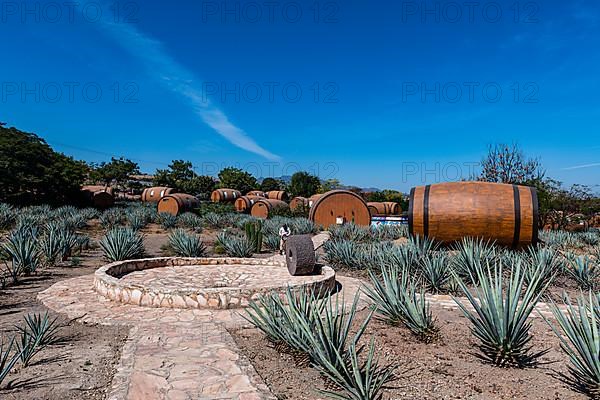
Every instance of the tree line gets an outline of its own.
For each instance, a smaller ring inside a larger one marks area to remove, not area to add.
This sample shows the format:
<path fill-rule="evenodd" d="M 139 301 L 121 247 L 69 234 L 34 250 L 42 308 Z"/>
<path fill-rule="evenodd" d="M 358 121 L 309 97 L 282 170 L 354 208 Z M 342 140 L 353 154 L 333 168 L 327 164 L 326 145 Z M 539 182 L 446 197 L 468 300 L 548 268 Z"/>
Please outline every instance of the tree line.
<path fill-rule="evenodd" d="M 115 186 L 122 190 L 141 190 L 142 184 L 132 176 L 140 175 L 140 168 L 136 162 L 122 157 L 99 163 L 87 163 L 55 151 L 38 135 L 0 125 L 0 202 L 22 205 L 45 203 L 54 205 L 71 204 L 79 198 L 81 185 L 96 184 Z M 600 212 L 600 199 L 591 187 L 583 185 L 573 185 L 567 188 L 560 182 L 547 176 L 540 159 L 526 157 L 518 145 L 497 144 L 489 147 L 481 162 L 481 172 L 468 179 L 491 182 L 528 185 L 536 188 L 538 192 L 541 225 L 557 229 L 563 229 L 575 223 L 589 224 Z M 270 177 L 259 180 L 248 172 L 234 167 L 223 168 L 216 177 L 196 174 L 190 161 L 174 160 L 164 169 L 158 169 L 152 177 L 152 185 L 172 187 L 181 192 L 195 195 L 202 199 L 208 199 L 212 191 L 217 187 L 237 189 L 244 194 L 251 190 L 273 191 L 284 190 L 292 196 L 306 197 L 336 189 L 348 189 L 360 194 L 368 201 L 391 201 L 400 203 L 404 211 L 409 207 L 407 195 L 395 190 L 382 190 L 365 193 L 361 188 L 343 185 L 338 179 L 320 180 L 317 176 L 303 171 L 295 173 L 289 182 Z"/>

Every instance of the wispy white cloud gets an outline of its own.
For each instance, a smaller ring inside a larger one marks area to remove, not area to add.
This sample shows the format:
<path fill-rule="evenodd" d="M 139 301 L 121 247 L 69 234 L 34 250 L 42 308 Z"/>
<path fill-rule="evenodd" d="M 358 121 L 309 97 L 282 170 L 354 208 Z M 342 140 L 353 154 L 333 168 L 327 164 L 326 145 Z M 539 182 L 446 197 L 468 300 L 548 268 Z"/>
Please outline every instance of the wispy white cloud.
<path fill-rule="evenodd" d="M 589 163 L 591 164 L 586 164 L 568 167 L 562 168 L 562 170 L 572 170 L 583 169 L 587 168 L 600 167 L 600 163 Z"/>
<path fill-rule="evenodd" d="M 110 18 L 106 18 L 101 25 L 107 33 L 111 36 L 128 52 L 143 62 L 151 77 L 162 83 L 171 91 L 185 98 L 194 112 L 209 126 L 231 143 L 240 148 L 259 155 L 269 160 L 278 161 L 280 157 L 263 148 L 242 129 L 233 124 L 225 114 L 217 107 L 212 104 L 199 88 L 198 81 L 192 73 L 170 56 L 164 48 L 162 43 L 141 32 L 134 26 L 130 24 L 113 22 Z"/>

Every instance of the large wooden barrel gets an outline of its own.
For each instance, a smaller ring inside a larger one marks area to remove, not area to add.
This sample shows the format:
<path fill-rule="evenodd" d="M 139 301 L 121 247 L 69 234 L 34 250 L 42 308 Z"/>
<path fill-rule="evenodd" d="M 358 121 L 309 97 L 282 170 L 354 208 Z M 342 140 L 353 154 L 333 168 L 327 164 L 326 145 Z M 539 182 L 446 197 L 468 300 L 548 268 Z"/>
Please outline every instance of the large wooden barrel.
<path fill-rule="evenodd" d="M 250 212 L 251 209 L 254 204 L 258 201 L 262 199 L 264 199 L 264 197 L 254 196 L 242 196 L 235 200 L 234 206 L 237 212 L 241 212 L 246 213 Z"/>
<path fill-rule="evenodd" d="M 376 215 L 379 216 L 398 215 L 402 212 L 400 205 L 395 202 L 368 202 L 367 204 L 372 216 Z"/>
<path fill-rule="evenodd" d="M 267 198 L 270 199 L 284 201 L 288 201 L 288 194 L 284 191 L 270 191 L 266 193 Z"/>
<path fill-rule="evenodd" d="M 263 191 L 258 190 L 254 190 L 247 193 L 246 196 L 256 196 L 266 198 L 266 193 Z"/>
<path fill-rule="evenodd" d="M 237 190 L 233 189 L 221 188 L 223 189 L 217 189 L 212 192 L 211 197 L 211 202 L 234 202 L 237 198 L 241 197 L 241 192 Z"/>
<path fill-rule="evenodd" d="M 451 243 L 459 241 L 464 237 L 474 237 L 492 240 L 500 245 L 521 248 L 538 242 L 538 204 L 537 193 L 534 188 L 516 185 L 479 182 L 452 182 L 416 187 L 411 190 L 408 215 L 409 221 L 409 232 L 413 235 L 418 235 L 433 238 L 443 243 Z"/>
<path fill-rule="evenodd" d="M 165 196 L 158 202 L 158 213 L 169 213 L 173 215 L 177 215 L 186 212 L 191 211 L 199 205 L 199 200 L 194 196 L 188 194 L 178 193 Z"/>
<path fill-rule="evenodd" d="M 151 187 L 143 190 L 141 198 L 143 202 L 148 202 L 159 203 L 160 199 L 167 195 L 174 193 L 176 191 L 172 188 L 168 187 Z"/>
<path fill-rule="evenodd" d="M 96 185 L 88 185 L 82 187 L 81 190 L 85 199 L 87 203 L 92 205 L 97 208 L 101 208 L 102 209 L 112 207 L 114 204 L 114 193 L 112 187 Z"/>
<path fill-rule="evenodd" d="M 289 205 L 285 202 L 280 200 L 270 199 L 260 199 L 252 206 L 251 211 L 251 215 L 260 218 L 265 219 L 272 215 L 272 211 L 279 209 L 289 209 Z"/>
<path fill-rule="evenodd" d="M 336 225 L 353 222 L 354 224 L 364 226 L 369 226 L 371 221 L 370 213 L 367 205 L 361 196 L 353 192 L 345 190 L 333 190 L 321 195 L 313 204 L 309 213 L 309 219 L 317 224 L 326 228 L 332 225 Z"/>
<path fill-rule="evenodd" d="M 307 198 L 303 197 L 294 197 L 290 202 L 290 208 L 291 210 L 295 210 L 299 208 L 303 209 L 304 208 L 308 209 L 308 206 L 309 202 Z"/>

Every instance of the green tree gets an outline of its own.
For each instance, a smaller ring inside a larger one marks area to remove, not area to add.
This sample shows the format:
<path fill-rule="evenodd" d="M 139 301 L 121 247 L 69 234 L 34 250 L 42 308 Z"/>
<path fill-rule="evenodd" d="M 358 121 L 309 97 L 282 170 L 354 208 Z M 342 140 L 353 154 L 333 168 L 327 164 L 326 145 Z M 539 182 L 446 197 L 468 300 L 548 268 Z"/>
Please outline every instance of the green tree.
<path fill-rule="evenodd" d="M 223 169 L 219 172 L 218 176 L 220 183 L 220 188 L 229 188 L 239 190 L 243 194 L 244 194 L 259 187 L 258 183 L 255 177 L 250 174 L 249 173 L 238 168 L 228 167 Z"/>
<path fill-rule="evenodd" d="M 207 198 L 214 189 L 216 185 L 214 180 L 211 176 L 198 175 L 194 172 L 192 162 L 181 160 L 173 160 L 167 169 L 160 169 L 155 172 L 153 183 L 158 186 L 166 186 L 174 188 L 181 192 Z"/>
<path fill-rule="evenodd" d="M 274 178 L 268 177 L 264 178 L 260 186 L 260 190 L 265 192 L 272 191 L 276 191 L 281 190 L 280 182 Z"/>
<path fill-rule="evenodd" d="M 292 196 L 296 196 L 309 197 L 317 193 L 321 185 L 320 179 L 316 176 L 304 171 L 300 171 L 293 174 L 290 181 L 289 190 Z"/>
<path fill-rule="evenodd" d="M 13 127 L 7 128 L 0 126 L 0 188 L 0 201 L 15 204 L 34 204 L 45 203 L 56 204 L 73 203 L 78 200 L 81 186 L 89 169 L 85 163 L 56 152 L 41 138 L 34 134 L 21 131 Z"/>
<path fill-rule="evenodd" d="M 138 164 L 128 159 L 122 157 L 117 159 L 117 158 L 112 157 L 110 162 L 107 163 L 103 162 L 98 165 L 92 165 L 92 170 L 90 173 L 90 179 L 96 183 L 101 183 L 105 185 L 110 185 L 114 183 L 122 186 L 128 181 L 131 175 L 138 174 L 140 173 Z"/>
<path fill-rule="evenodd" d="M 328 179 L 320 183 L 321 184 L 318 192 L 321 193 L 325 193 L 332 190 L 340 189 L 342 186 L 341 182 L 337 179 Z"/>

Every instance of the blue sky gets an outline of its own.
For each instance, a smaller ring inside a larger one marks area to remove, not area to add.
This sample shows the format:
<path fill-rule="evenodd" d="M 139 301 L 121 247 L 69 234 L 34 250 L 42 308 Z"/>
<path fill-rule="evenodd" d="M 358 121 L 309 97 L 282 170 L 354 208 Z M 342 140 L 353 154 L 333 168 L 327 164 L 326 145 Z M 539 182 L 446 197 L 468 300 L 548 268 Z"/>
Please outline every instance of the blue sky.
<path fill-rule="evenodd" d="M 600 169 L 600 78 L 600 4 L 596 1 L 480 2 L 422 1 L 178 1 L 175 5 L 153 0 L 108 2 L 82 1 L 77 5 L 47 1 L 3 2 L 0 12 L 3 58 L 1 67 L 0 120 L 24 130 L 38 133 L 57 149 L 81 159 L 100 161 L 120 155 L 137 160 L 145 172 L 164 167 L 173 159 L 192 160 L 199 173 L 214 174 L 222 167 L 235 164 L 259 176 L 281 175 L 306 170 L 353 185 L 408 190 L 411 186 L 454 179 L 468 175 L 492 142 L 519 143 L 528 155 L 540 157 L 549 175 L 567 183 L 599 184 Z"/>

